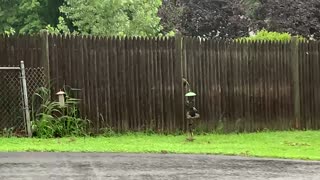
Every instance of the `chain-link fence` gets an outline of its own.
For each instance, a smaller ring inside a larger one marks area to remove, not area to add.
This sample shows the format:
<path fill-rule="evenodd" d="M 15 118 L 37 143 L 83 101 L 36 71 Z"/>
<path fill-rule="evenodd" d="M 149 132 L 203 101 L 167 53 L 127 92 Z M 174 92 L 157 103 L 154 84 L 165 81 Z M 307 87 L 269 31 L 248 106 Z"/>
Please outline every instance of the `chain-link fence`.
<path fill-rule="evenodd" d="M 26 120 L 26 107 L 24 101 L 25 98 L 23 89 L 22 72 L 20 67 L 0 67 L 0 131 L 5 131 L 10 129 L 13 133 L 24 135 L 27 133 L 26 128 L 27 127 Z M 45 74 L 43 68 L 26 68 L 25 71 L 27 95 L 29 96 L 28 101 L 29 108 L 31 106 L 32 96 L 38 88 L 45 86 Z"/>

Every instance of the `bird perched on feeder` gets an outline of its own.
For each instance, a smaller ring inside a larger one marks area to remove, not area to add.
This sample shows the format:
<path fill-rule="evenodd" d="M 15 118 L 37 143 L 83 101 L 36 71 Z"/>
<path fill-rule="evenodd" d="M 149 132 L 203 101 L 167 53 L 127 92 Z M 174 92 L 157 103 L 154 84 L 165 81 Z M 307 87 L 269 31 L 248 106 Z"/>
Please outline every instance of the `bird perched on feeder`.
<path fill-rule="evenodd" d="M 192 118 L 197 116 L 198 112 L 198 110 L 194 107 L 193 102 L 187 101 L 186 102 L 186 111 L 188 112 L 187 116 L 189 116 L 186 118 Z"/>

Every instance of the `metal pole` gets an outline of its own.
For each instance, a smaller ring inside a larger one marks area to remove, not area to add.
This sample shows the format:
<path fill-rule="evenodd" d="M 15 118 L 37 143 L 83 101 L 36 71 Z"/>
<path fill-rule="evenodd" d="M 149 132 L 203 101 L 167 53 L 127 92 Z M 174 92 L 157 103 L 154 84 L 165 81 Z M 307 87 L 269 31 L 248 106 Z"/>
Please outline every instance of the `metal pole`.
<path fill-rule="evenodd" d="M 20 91 L 22 98 L 21 96 L 22 104 L 23 118 L 24 126 L 24 130 L 27 131 L 26 122 L 26 115 L 24 101 L 23 93 L 24 95 L 23 90 L 23 88 L 22 83 L 23 85 L 21 75 L 21 69 L 19 66 L 20 78 L 19 76 L 20 80 L 19 78 L 20 82 Z"/>
<path fill-rule="evenodd" d="M 20 70 L 20 67 L 0 67 L 0 70 Z"/>
<path fill-rule="evenodd" d="M 21 71 L 21 75 L 23 91 L 24 103 L 25 112 L 27 128 L 28 137 L 32 137 L 31 124 L 30 117 L 30 113 L 29 109 L 28 100 L 27 87 L 26 78 L 24 62 L 22 60 L 20 65 Z"/>

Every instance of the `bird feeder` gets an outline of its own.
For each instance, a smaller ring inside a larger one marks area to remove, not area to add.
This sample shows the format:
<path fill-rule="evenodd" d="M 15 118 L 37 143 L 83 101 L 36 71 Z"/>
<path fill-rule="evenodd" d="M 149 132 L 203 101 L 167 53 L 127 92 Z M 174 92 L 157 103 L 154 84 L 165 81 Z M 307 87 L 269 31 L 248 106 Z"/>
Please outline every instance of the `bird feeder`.
<path fill-rule="evenodd" d="M 199 115 L 197 112 L 196 108 L 195 107 L 195 97 L 197 96 L 195 92 L 189 91 L 189 92 L 185 94 L 186 99 L 187 98 L 186 102 L 187 118 L 188 119 L 197 119 Z"/>
<path fill-rule="evenodd" d="M 191 91 L 189 91 L 189 92 L 185 94 L 186 99 L 186 103 L 187 107 L 194 107 L 195 105 L 195 97 L 197 96 L 196 93 L 195 93 Z"/>
<path fill-rule="evenodd" d="M 58 97 L 59 105 L 62 107 L 66 106 L 65 105 L 65 94 L 67 94 L 63 91 L 61 90 L 57 93 L 56 94 Z"/>
<path fill-rule="evenodd" d="M 189 92 L 184 96 L 189 97 L 195 97 L 196 95 L 196 93 L 189 91 L 191 92 Z"/>

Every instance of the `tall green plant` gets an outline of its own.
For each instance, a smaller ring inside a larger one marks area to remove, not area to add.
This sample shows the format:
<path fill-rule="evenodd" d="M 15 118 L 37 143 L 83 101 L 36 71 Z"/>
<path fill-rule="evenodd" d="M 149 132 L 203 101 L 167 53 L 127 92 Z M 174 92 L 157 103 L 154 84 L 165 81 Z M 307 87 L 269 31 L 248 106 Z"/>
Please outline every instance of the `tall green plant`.
<path fill-rule="evenodd" d="M 41 138 L 52 138 L 56 137 L 77 136 L 86 136 L 89 124 L 89 120 L 80 118 L 77 113 L 77 106 L 79 100 L 68 96 L 67 93 L 65 106 L 61 107 L 59 103 L 51 100 L 51 95 L 50 90 L 45 88 L 41 88 L 32 96 L 32 127 L 34 136 Z"/>

